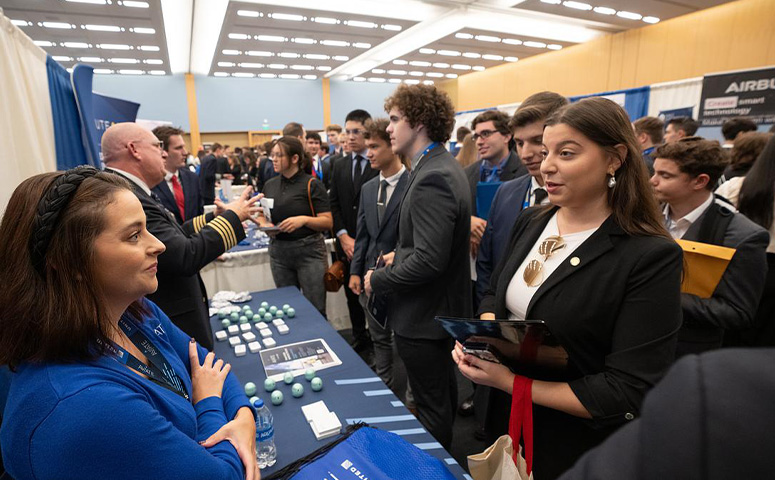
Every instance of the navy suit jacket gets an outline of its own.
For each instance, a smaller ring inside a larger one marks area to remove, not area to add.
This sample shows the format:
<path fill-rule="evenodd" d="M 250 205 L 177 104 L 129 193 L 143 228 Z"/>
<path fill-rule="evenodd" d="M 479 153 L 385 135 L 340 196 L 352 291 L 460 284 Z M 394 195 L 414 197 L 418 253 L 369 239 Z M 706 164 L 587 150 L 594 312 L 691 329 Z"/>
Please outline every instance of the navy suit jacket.
<path fill-rule="evenodd" d="M 515 151 L 510 151 L 508 159 L 500 175 L 500 180 L 504 182 L 515 179 L 523 175 L 527 174 L 527 170 L 519 158 Z M 477 185 L 480 180 L 480 170 L 483 160 L 479 160 L 464 169 L 466 176 L 468 180 L 471 193 L 471 201 L 472 215 L 476 215 L 477 211 Z"/>
<path fill-rule="evenodd" d="M 152 189 L 159 197 L 165 208 L 174 214 L 175 218 L 179 224 L 183 224 L 184 221 L 195 217 L 203 213 L 203 202 L 200 194 L 199 185 L 199 179 L 197 175 L 186 168 L 180 168 L 180 180 L 184 195 L 184 203 L 185 219 L 181 217 L 173 192 L 169 188 L 166 181 L 163 181 Z"/>
<path fill-rule="evenodd" d="M 527 174 L 503 183 L 494 196 L 490 211 L 489 218 L 479 249 L 476 261 L 476 270 L 477 276 L 476 285 L 477 303 L 481 300 L 489 285 L 492 272 L 500 260 L 509 243 L 511 231 L 516 221 L 523 209 L 524 200 L 531 185 L 531 175 Z"/>
<path fill-rule="evenodd" d="M 202 160 L 199 173 L 199 177 L 200 193 L 204 204 L 209 205 L 214 203 L 215 195 L 215 185 L 217 169 L 217 158 L 211 154 L 204 157 Z"/>
<path fill-rule="evenodd" d="M 393 191 L 385 211 L 382 223 L 378 222 L 377 202 L 380 184 L 379 176 L 370 180 L 362 186 L 356 231 L 354 252 L 350 274 L 362 276 L 367 270 L 375 265 L 380 252 L 387 253 L 394 250 L 397 243 L 399 207 L 409 178 L 409 172 L 407 169 L 401 176 Z"/>

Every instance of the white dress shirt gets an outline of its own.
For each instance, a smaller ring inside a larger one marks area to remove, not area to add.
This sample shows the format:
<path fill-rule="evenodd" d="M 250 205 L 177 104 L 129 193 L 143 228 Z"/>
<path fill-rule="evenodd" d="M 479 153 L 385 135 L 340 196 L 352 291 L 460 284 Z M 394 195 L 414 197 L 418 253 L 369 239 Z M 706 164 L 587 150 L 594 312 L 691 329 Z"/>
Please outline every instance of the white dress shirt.
<path fill-rule="evenodd" d="M 673 220 L 670 215 L 670 207 L 667 203 L 662 211 L 665 218 L 665 225 L 668 231 L 674 239 L 679 239 L 684 236 L 693 223 L 695 223 L 699 218 L 710 206 L 713 203 L 714 197 L 712 193 L 708 191 L 708 198 L 699 206 L 681 218 L 676 220 Z"/>
<path fill-rule="evenodd" d="M 182 184 L 179 171 L 173 174 L 174 173 L 166 172 L 165 170 L 165 182 L 166 182 L 170 192 L 172 192 L 174 197 L 174 189 L 172 181 L 172 175 L 177 176 L 177 177 L 182 189 Z"/>
<path fill-rule="evenodd" d="M 528 192 L 529 197 L 528 200 L 529 206 L 535 206 L 535 198 L 536 200 L 535 194 L 536 190 L 540 189 L 545 190 L 545 188 L 538 183 L 535 177 L 531 177 L 531 183 L 530 188 Z M 549 204 L 549 200 L 547 195 L 540 203 L 540 205 L 544 205 Z"/>
<path fill-rule="evenodd" d="M 151 191 L 147 184 L 142 180 L 138 177 L 132 174 L 114 167 L 106 167 L 117 172 L 118 172 L 139 186 L 147 195 L 151 196 Z"/>
<path fill-rule="evenodd" d="M 379 177 L 379 186 L 377 195 L 377 199 L 379 199 L 379 192 L 381 189 L 381 185 L 383 180 L 388 182 L 387 183 L 385 204 L 386 208 L 389 203 L 396 186 L 400 179 L 402 174 L 406 171 L 406 167 L 402 165 L 401 169 L 395 174 L 389 177 L 384 177 L 381 171 Z"/>

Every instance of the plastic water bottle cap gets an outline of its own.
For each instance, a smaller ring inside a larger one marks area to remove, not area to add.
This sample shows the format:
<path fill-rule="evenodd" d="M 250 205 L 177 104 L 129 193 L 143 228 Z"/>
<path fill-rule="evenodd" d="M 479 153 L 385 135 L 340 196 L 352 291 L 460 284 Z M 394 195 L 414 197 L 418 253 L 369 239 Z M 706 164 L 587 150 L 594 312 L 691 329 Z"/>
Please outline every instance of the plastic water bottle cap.
<path fill-rule="evenodd" d="M 264 403 L 262 399 L 260 398 L 255 401 L 254 402 L 253 404 L 256 409 L 259 409 L 263 407 L 264 405 Z"/>

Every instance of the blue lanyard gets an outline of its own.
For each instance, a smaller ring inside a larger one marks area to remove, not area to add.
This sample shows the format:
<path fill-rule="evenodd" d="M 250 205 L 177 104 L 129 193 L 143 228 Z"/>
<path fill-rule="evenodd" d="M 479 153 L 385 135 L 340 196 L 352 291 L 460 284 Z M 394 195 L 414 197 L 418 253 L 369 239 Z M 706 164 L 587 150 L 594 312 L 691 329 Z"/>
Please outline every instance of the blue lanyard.
<path fill-rule="evenodd" d="M 315 168 L 316 173 L 319 180 L 323 181 L 322 164 L 322 159 L 319 159 L 318 162 L 318 168 Z M 314 161 L 313 164 L 314 166 Z"/>
<path fill-rule="evenodd" d="M 416 168 L 416 166 L 424 157 L 426 155 L 435 148 L 441 144 L 437 142 L 433 142 L 424 150 L 417 160 L 413 166 L 413 168 Z"/>
<path fill-rule="evenodd" d="M 122 317 L 119 321 L 119 326 L 136 347 L 146 356 L 151 365 L 146 365 L 130 353 L 121 347 L 112 343 L 105 344 L 98 338 L 97 343 L 105 347 L 109 354 L 117 361 L 148 377 L 153 382 L 176 393 L 189 401 L 190 398 L 180 378 L 160 351 L 141 331 L 132 325 Z"/>

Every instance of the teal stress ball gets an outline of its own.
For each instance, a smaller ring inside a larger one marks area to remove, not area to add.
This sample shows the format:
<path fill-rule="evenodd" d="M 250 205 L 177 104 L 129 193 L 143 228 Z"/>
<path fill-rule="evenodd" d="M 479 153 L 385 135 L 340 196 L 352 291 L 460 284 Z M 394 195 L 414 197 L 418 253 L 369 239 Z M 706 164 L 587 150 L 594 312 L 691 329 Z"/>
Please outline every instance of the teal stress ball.
<path fill-rule="evenodd" d="M 258 309 L 258 316 L 263 317 L 266 313 L 266 308 L 262 307 Z"/>
<path fill-rule="evenodd" d="M 274 306 L 269 307 L 269 312 L 274 315 L 277 311 L 277 307 L 273 305 Z"/>
<path fill-rule="evenodd" d="M 225 328 L 229 327 L 231 324 L 230 320 L 225 318 L 221 321 L 222 326 Z"/>
<path fill-rule="evenodd" d="M 242 311 L 245 312 L 245 311 L 250 310 L 250 306 L 249 305 L 245 305 L 242 307 Z"/>
<path fill-rule="evenodd" d="M 264 320 L 267 321 L 267 322 L 272 320 L 273 318 L 273 314 L 269 312 L 266 312 L 264 315 Z"/>
<path fill-rule="evenodd" d="M 267 392 L 271 392 L 275 390 L 276 388 L 276 383 L 273 379 L 269 378 L 267 378 L 264 382 L 264 387 Z"/>
<path fill-rule="evenodd" d="M 226 318 L 227 314 L 223 309 L 222 309 L 218 311 L 218 318 L 222 320 L 222 319 Z"/>
<path fill-rule="evenodd" d="M 236 312 L 234 312 L 230 314 L 230 319 L 235 322 L 237 322 L 239 319 L 239 314 Z"/>
<path fill-rule="evenodd" d="M 318 377 L 314 377 L 311 381 L 311 388 L 314 392 L 318 392 L 319 391 L 323 388 L 323 384 L 322 379 Z"/>
<path fill-rule="evenodd" d="M 290 384 L 293 383 L 294 377 L 294 375 L 290 372 L 286 372 L 283 377 L 283 379 L 286 384 Z"/>
<path fill-rule="evenodd" d="M 264 301 L 260 304 L 261 309 L 262 308 L 267 309 L 269 306 L 268 302 Z"/>
<path fill-rule="evenodd" d="M 244 323 L 248 323 L 248 318 L 245 316 L 243 315 L 239 317 L 239 323 L 244 324 Z"/>
<path fill-rule="evenodd" d="M 256 392 L 256 387 L 255 383 L 251 382 L 247 382 L 244 387 L 245 393 L 249 397 L 254 395 Z"/>
<path fill-rule="evenodd" d="M 292 308 L 289 308 L 287 312 L 286 312 L 289 318 L 291 318 L 295 317 L 295 309 L 291 307 Z"/>
<path fill-rule="evenodd" d="M 277 310 L 275 314 L 276 317 L 278 318 L 282 318 L 284 314 L 285 313 L 281 310 Z"/>
<path fill-rule="evenodd" d="M 282 307 L 283 312 L 287 312 L 291 308 L 289 304 L 284 304 Z"/>
<path fill-rule="evenodd" d="M 297 398 L 301 397 L 304 393 L 304 388 L 302 384 L 298 383 L 294 383 L 292 386 L 292 393 L 293 397 Z"/>
<path fill-rule="evenodd" d="M 244 312 L 244 316 L 249 320 L 251 320 L 254 318 L 254 314 L 251 310 Z"/>
<path fill-rule="evenodd" d="M 276 406 L 280 405 L 283 401 L 284 397 L 282 391 L 278 390 L 276 390 L 272 392 L 271 397 L 272 404 Z"/>
<path fill-rule="evenodd" d="M 309 381 L 311 381 L 316 375 L 315 369 L 309 368 L 305 370 L 305 378 Z"/>

